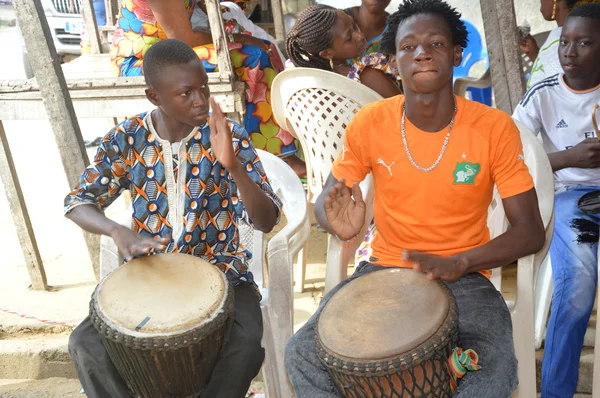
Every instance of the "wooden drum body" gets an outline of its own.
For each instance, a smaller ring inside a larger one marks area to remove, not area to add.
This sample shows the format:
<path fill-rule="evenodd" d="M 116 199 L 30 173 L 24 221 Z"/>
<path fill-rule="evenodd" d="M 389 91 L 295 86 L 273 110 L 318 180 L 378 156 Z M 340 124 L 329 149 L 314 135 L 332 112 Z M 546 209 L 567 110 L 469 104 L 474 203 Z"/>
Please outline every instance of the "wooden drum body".
<path fill-rule="evenodd" d="M 216 267 L 191 255 L 179 254 L 161 254 L 136 259 L 120 267 L 100 282 L 93 294 L 90 304 L 90 318 L 101 336 L 112 361 L 134 397 L 151 398 L 200 397 L 210 378 L 212 370 L 228 337 L 233 320 L 234 308 L 233 290 L 229 286 L 224 274 Z"/>
<path fill-rule="evenodd" d="M 349 283 L 339 290 L 325 306 L 319 318 L 316 336 L 319 357 L 326 367 L 339 393 L 344 397 L 361 398 L 450 397 L 452 393 L 447 361 L 458 342 L 458 311 L 454 297 L 446 286 L 438 282 L 429 281 L 424 275 L 408 269 L 393 268 L 370 273 Z"/>

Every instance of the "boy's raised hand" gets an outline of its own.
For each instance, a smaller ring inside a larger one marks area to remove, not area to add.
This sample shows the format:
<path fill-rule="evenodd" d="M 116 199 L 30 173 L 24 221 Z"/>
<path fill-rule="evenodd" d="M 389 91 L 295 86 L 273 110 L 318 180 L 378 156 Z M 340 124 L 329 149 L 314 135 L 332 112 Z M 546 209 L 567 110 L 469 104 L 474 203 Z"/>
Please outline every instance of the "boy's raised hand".
<path fill-rule="evenodd" d="M 325 211 L 327 219 L 330 225 L 337 237 L 343 240 L 348 240 L 358 235 L 365 222 L 366 205 L 362 197 L 362 193 L 358 183 L 354 183 L 352 189 L 352 195 L 344 184 L 345 179 L 341 179 L 336 185 L 332 187 L 324 203 Z"/>
<path fill-rule="evenodd" d="M 220 107 L 212 97 L 209 99 L 212 111 L 210 117 L 209 125 L 210 129 L 210 140 L 213 152 L 218 162 L 227 169 L 230 169 L 239 163 L 237 159 L 233 148 L 232 133 L 224 114 Z"/>

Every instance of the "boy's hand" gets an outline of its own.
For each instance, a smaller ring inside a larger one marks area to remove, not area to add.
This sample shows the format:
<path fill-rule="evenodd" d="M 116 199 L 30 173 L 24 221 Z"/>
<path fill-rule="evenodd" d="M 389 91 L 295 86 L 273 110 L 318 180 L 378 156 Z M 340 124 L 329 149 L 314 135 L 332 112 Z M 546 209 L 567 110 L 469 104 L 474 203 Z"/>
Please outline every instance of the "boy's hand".
<path fill-rule="evenodd" d="M 403 251 L 403 259 L 414 262 L 414 271 L 418 272 L 425 273 L 430 280 L 434 280 L 453 281 L 459 279 L 467 270 L 466 264 L 462 262 L 455 257 L 441 257 L 433 255 L 415 252 Z"/>
<path fill-rule="evenodd" d="M 232 133 L 228 123 L 220 107 L 211 96 L 210 101 L 212 111 L 211 113 L 209 125 L 210 129 L 210 140 L 213 151 L 217 161 L 224 167 L 229 170 L 235 166 L 240 164 L 237 159 L 233 148 Z"/>
<path fill-rule="evenodd" d="M 569 160 L 570 167 L 583 168 L 596 168 L 600 167 L 600 141 L 596 138 L 590 138 L 581 142 L 569 150 Z"/>
<path fill-rule="evenodd" d="M 152 249 L 163 251 L 165 251 L 170 240 L 169 238 L 158 238 L 154 239 L 146 236 L 143 236 L 125 227 L 121 227 L 112 232 L 111 236 L 118 248 L 125 261 L 131 261 L 135 256 L 149 254 Z"/>
<path fill-rule="evenodd" d="M 529 34 L 524 38 L 520 40 L 520 49 L 534 62 L 537 57 L 539 52 L 539 48 L 534 38 Z"/>
<path fill-rule="evenodd" d="M 366 205 L 362 197 L 362 193 L 358 183 L 354 183 L 351 195 L 344 183 L 346 181 L 342 178 L 336 185 L 332 187 L 326 199 L 324 204 L 327 220 L 338 238 L 342 240 L 348 240 L 353 238 L 358 235 L 365 222 Z"/>

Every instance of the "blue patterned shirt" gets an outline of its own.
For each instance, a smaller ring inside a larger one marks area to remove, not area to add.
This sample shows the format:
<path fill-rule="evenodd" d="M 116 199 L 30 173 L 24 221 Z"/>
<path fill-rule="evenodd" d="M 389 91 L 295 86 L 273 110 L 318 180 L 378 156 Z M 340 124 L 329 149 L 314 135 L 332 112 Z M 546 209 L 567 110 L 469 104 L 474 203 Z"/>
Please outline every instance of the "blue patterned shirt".
<path fill-rule="evenodd" d="M 211 147 L 208 122 L 192 131 L 188 136 L 178 143 L 172 143 L 159 137 L 152 124 L 149 112 L 132 117 L 118 125 L 105 136 L 98 149 L 92 164 L 83 172 L 79 184 L 65 199 L 65 214 L 81 204 L 93 204 L 102 212 L 125 190 L 131 191 L 133 208 L 132 225 L 134 231 L 149 236 L 172 237 L 166 251 L 192 254 L 219 267 L 234 284 L 243 281 L 253 283 L 252 274 L 248 271 L 247 262 L 252 254 L 241 245 L 238 227 L 238 222 L 242 219 L 251 224 L 238 192 L 236 184 L 226 169 L 216 160 Z M 250 177 L 271 198 L 279 222 L 281 202 L 272 190 L 263 167 L 247 133 L 240 125 L 230 121 L 233 139 L 234 151 Z"/>

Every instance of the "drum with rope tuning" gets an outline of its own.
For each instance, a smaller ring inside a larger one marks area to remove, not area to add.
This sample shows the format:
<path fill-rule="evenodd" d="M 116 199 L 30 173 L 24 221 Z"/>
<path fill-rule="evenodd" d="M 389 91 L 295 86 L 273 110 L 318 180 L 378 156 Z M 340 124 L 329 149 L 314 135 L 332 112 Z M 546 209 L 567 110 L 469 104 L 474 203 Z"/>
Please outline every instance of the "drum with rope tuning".
<path fill-rule="evenodd" d="M 100 334 L 112 361 L 134 397 L 152 398 L 175 397 L 187 398 L 200 397 L 210 378 L 213 369 L 225 344 L 234 319 L 234 304 L 233 291 L 224 275 L 217 267 L 194 256 L 183 254 L 158 254 L 135 259 L 117 269 L 100 282 L 93 294 L 90 306 L 90 319 Z"/>
<path fill-rule="evenodd" d="M 439 282 L 429 281 L 425 275 L 409 269 L 392 268 L 369 273 L 350 282 L 333 295 L 320 314 L 317 329 L 317 346 L 318 354 L 342 397 L 363 398 L 450 397 L 452 393 L 450 381 L 451 377 L 447 362 L 458 342 L 458 309 L 453 295 L 445 285 Z"/>

